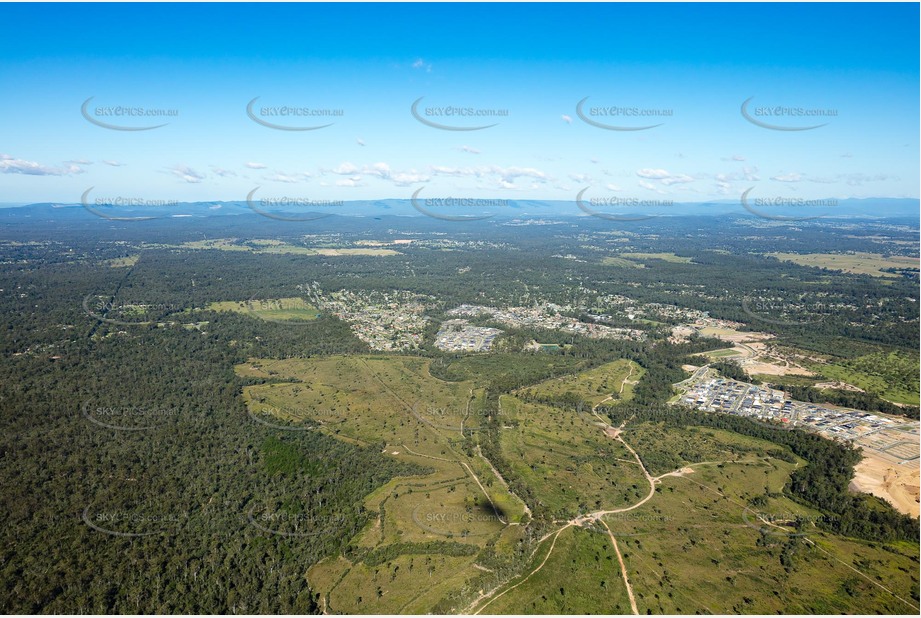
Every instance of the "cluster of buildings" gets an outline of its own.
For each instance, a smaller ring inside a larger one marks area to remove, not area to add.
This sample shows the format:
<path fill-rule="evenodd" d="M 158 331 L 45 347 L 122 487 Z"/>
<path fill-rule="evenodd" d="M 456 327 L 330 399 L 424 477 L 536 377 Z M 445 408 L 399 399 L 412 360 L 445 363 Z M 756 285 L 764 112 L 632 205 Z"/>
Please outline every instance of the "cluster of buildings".
<path fill-rule="evenodd" d="M 826 438 L 846 441 L 885 455 L 896 464 L 919 459 L 919 422 L 897 417 L 890 417 L 864 411 L 834 407 L 789 399 L 785 392 L 730 379 L 713 377 L 713 370 L 708 370 L 696 381 L 692 381 L 678 402 L 703 411 L 725 413 L 784 423 L 819 434 Z"/>
<path fill-rule="evenodd" d="M 419 295 L 406 291 L 357 291 L 343 290 L 323 295 L 317 283 L 310 286 L 311 298 L 317 307 L 347 322 L 357 337 L 368 344 L 371 349 L 382 351 L 401 351 L 419 348 L 423 345 L 424 331 L 428 319 L 423 314 L 425 307 L 423 300 Z"/>
<path fill-rule="evenodd" d="M 490 350 L 495 340 L 503 331 L 495 328 L 481 327 L 470 325 L 467 320 L 459 319 L 444 321 L 436 335 L 435 345 L 438 349 L 451 352 L 484 352 Z"/>
<path fill-rule="evenodd" d="M 642 318 L 654 320 L 666 320 L 691 325 L 697 328 L 709 327 L 713 328 L 736 329 L 743 328 L 744 324 L 734 321 L 718 319 L 710 317 L 709 312 L 669 304 L 655 303 L 642 303 L 623 295 L 616 294 L 598 295 L 592 303 L 597 308 L 604 308 L 607 312 L 594 317 L 602 319 L 626 318 L 630 320 Z"/>
<path fill-rule="evenodd" d="M 465 304 L 447 312 L 448 315 L 455 317 L 469 317 L 488 316 L 503 324 L 516 328 L 537 328 L 560 331 L 592 338 L 601 338 L 641 340 L 646 336 L 643 331 L 635 329 L 617 328 L 601 324 L 582 322 L 572 317 L 564 316 L 558 313 L 565 308 L 553 303 L 544 303 L 533 307 L 518 307 L 500 308 Z"/>
<path fill-rule="evenodd" d="M 794 410 L 794 402 L 785 398 L 785 392 L 723 378 L 711 378 L 709 372 L 703 375 L 708 378 L 695 383 L 681 398 L 682 403 L 704 411 L 728 413 L 790 423 L 798 409 Z"/>

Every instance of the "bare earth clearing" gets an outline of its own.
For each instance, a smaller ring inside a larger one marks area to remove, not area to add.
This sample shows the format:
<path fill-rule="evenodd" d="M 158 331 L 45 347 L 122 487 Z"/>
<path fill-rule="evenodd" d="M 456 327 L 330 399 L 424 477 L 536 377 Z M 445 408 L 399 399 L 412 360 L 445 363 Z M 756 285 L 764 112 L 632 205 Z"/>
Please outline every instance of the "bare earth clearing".
<path fill-rule="evenodd" d="M 919 474 L 920 470 L 916 461 L 905 465 L 895 464 L 869 452 L 855 468 L 855 476 L 851 484 L 852 489 L 872 494 L 885 500 L 894 506 L 898 510 L 913 517 L 919 517 Z"/>

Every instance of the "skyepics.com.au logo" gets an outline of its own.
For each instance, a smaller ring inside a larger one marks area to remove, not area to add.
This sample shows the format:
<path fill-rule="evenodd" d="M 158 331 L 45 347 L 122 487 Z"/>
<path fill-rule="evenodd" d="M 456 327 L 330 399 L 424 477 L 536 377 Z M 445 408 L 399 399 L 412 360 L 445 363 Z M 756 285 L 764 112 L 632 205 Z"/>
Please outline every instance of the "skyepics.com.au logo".
<path fill-rule="evenodd" d="M 85 297 L 82 304 L 84 312 L 90 317 L 103 322 L 123 326 L 148 326 L 154 324 L 153 320 L 148 318 L 185 310 L 185 306 L 168 303 L 149 303 L 127 300 L 115 300 L 110 297 L 90 294 Z"/>
<path fill-rule="evenodd" d="M 476 509 L 463 511 L 431 507 L 424 505 L 419 505 L 412 512 L 411 516 L 414 523 L 424 531 L 444 537 L 483 537 L 492 536 L 509 524 L 488 506 L 481 510 Z"/>
<path fill-rule="evenodd" d="M 452 431 L 477 431 L 481 428 L 470 406 L 454 407 L 446 407 L 434 405 L 426 405 L 418 402 L 413 405 L 411 412 L 416 419 L 432 427 Z"/>
<path fill-rule="evenodd" d="M 151 199 L 134 196 L 121 196 L 99 197 L 90 200 L 89 196 L 95 187 L 90 187 L 81 196 L 81 203 L 85 210 L 98 217 L 113 221 L 147 221 L 164 217 L 168 214 L 139 214 L 131 215 L 130 212 L 146 212 L 152 209 L 176 208 L 180 203 L 176 200 Z"/>
<path fill-rule="evenodd" d="M 586 201 L 584 196 L 592 187 L 586 187 L 579 191 L 576 197 L 576 205 L 582 212 L 595 217 L 611 221 L 629 222 L 646 220 L 661 216 L 661 212 L 673 208 L 675 204 L 673 200 L 659 199 L 650 199 L 622 196 L 594 197 Z"/>
<path fill-rule="evenodd" d="M 654 119 L 671 118 L 674 114 L 674 110 L 670 108 L 651 108 L 628 105 L 609 105 L 585 106 L 590 97 L 585 97 L 576 104 L 576 114 L 584 122 L 597 128 L 611 131 L 630 132 L 647 130 L 662 126 L 665 122 L 658 122 L 654 124 L 638 124 Z"/>
<path fill-rule="evenodd" d="M 837 199 L 832 198 L 816 199 L 806 199 L 797 197 L 781 196 L 753 197 L 749 195 L 756 187 L 750 187 L 740 196 L 740 202 L 743 208 L 750 213 L 762 218 L 776 221 L 797 222 L 813 220 L 827 216 L 837 208 L 839 204 Z M 771 209 L 798 214 L 771 214 Z"/>
<path fill-rule="evenodd" d="M 758 106 L 752 106 L 751 102 L 756 97 L 750 97 L 741 104 L 741 114 L 749 122 L 759 127 L 776 131 L 795 132 L 812 130 L 826 126 L 828 122 L 804 125 L 803 120 L 813 122 L 817 119 L 834 118 L 838 117 L 838 110 L 830 108 L 811 108 L 799 106 L 774 105 Z"/>
<path fill-rule="evenodd" d="M 795 537 L 804 537 L 814 530 L 817 525 L 834 521 L 834 516 L 828 516 L 822 515 L 816 516 L 799 513 L 776 511 L 747 507 L 743 510 L 742 518 L 746 525 L 759 531 L 762 535 L 767 536 L 786 538 Z"/>
<path fill-rule="evenodd" d="M 663 534 L 675 519 L 671 516 L 655 513 L 640 513 L 625 511 L 587 517 L 580 526 L 589 531 L 606 535 L 612 534 L 616 537 L 634 537 L 652 534 Z"/>
<path fill-rule="evenodd" d="M 310 221 L 324 218 L 341 211 L 345 204 L 343 200 L 334 200 L 314 198 L 282 196 L 274 197 L 265 197 L 257 200 L 253 197 L 261 187 L 256 187 L 247 195 L 246 204 L 254 212 L 262 216 L 276 220 L 290 222 L 297 222 Z"/>
<path fill-rule="evenodd" d="M 440 220 L 457 222 L 489 219 L 502 210 L 510 209 L 511 201 L 504 199 L 457 197 L 431 198 L 419 198 L 425 186 L 416 190 L 411 196 L 411 205 L 419 212 L 427 216 Z"/>
<path fill-rule="evenodd" d="M 425 97 L 421 97 L 414 101 L 410 108 L 411 114 L 416 120 L 425 125 L 436 129 L 448 131 L 476 131 L 498 126 L 498 121 L 490 124 L 469 124 L 473 122 L 481 122 L 485 119 L 506 118 L 510 116 L 509 109 L 499 108 L 483 108 L 451 105 L 419 107 Z"/>
<path fill-rule="evenodd" d="M 160 512 L 155 508 L 112 509 L 98 508 L 91 504 L 86 507 L 82 514 L 82 519 L 85 524 L 95 531 L 112 536 L 133 538 L 137 537 L 173 535 L 179 532 L 182 524 L 188 517 L 188 513 L 178 513 Z"/>
<path fill-rule="evenodd" d="M 324 535 L 332 535 L 349 523 L 345 516 L 325 516 L 302 512 L 292 512 L 273 509 L 261 508 L 258 503 L 253 503 L 246 513 L 247 519 L 250 524 L 262 532 L 269 534 L 288 537 L 308 537 Z"/>
<path fill-rule="evenodd" d="M 152 125 L 147 123 L 152 119 L 175 118 L 179 116 L 179 110 L 174 108 L 155 108 L 133 105 L 90 105 L 95 97 L 90 97 L 84 101 L 81 107 L 81 114 L 87 121 L 96 126 L 110 130 L 130 132 L 147 131 L 167 126 L 168 122 Z"/>
<path fill-rule="evenodd" d="M 257 106 L 256 102 L 262 97 L 255 97 L 247 104 L 246 109 L 247 116 L 254 122 L 264 127 L 281 131 L 301 132 L 318 130 L 332 126 L 336 122 L 326 122 L 322 124 L 313 124 L 325 120 L 342 118 L 346 112 L 340 108 L 320 108 L 301 105 L 291 105 Z"/>
<path fill-rule="evenodd" d="M 318 426 L 345 421 L 343 414 L 330 409 L 319 409 L 312 407 L 295 406 L 255 405 L 247 405 L 247 412 L 252 420 L 262 425 L 275 429 L 285 431 L 305 431 L 317 428 Z M 288 422 L 291 424 L 281 424 L 268 419 L 275 419 Z"/>
<path fill-rule="evenodd" d="M 104 428 L 122 431 L 141 431 L 153 429 L 166 424 L 177 417 L 178 410 L 156 406 L 112 405 L 101 405 L 88 401 L 83 404 L 82 409 L 83 416 L 89 421 Z"/>

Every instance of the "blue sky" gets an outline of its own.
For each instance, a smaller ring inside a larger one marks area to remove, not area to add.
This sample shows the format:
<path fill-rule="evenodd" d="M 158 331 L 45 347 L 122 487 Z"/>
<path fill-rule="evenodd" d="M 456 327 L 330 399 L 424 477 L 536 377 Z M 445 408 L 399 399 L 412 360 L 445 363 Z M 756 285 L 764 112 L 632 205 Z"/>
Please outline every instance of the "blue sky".
<path fill-rule="evenodd" d="M 427 195 L 569 200 L 588 186 L 592 195 L 698 201 L 734 199 L 751 186 L 761 195 L 809 198 L 919 197 L 919 9 L 917 4 L 666 4 L 608 5 L 591 4 L 113 5 L 0 5 L 0 19 L 6 26 L 0 51 L 0 202 L 77 202 L 87 187 L 105 195 L 188 201 L 241 200 L 257 185 L 263 194 L 344 200 L 408 197 L 423 186 Z M 265 115 L 262 108 L 283 106 L 340 111 L 339 116 L 287 117 Z M 119 106 L 177 111 L 169 117 L 104 116 L 105 109 Z M 435 107 L 507 112 L 496 118 L 434 116 Z M 332 125 L 312 131 L 280 131 L 254 122 L 245 111 L 255 96 L 254 115 L 267 122 L 289 126 Z M 410 106 L 422 96 L 417 112 L 422 119 L 457 128 L 497 124 L 477 131 L 443 131 L 414 118 Z M 587 123 L 577 113 L 577 103 L 588 97 L 581 110 L 588 119 L 622 129 L 660 124 L 645 130 L 607 130 Z M 740 107 L 750 96 L 749 117 L 778 128 L 824 127 L 798 131 L 768 129 L 744 118 Z M 765 115 L 776 107 L 804 109 L 824 116 Z M 611 107 L 644 110 L 653 116 L 599 115 Z M 165 126 L 147 131 L 119 131 L 99 126 L 91 120 L 122 127 Z"/>

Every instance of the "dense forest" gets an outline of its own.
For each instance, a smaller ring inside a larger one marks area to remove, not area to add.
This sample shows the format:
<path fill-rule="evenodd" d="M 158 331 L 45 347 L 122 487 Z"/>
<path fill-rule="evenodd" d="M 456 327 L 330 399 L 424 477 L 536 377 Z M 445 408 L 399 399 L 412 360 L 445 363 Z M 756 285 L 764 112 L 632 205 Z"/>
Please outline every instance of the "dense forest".
<path fill-rule="evenodd" d="M 760 381 L 748 375 L 738 362 L 727 360 L 712 362 L 710 366 L 718 372 L 723 377 L 734 380 L 756 384 L 760 384 Z"/>

